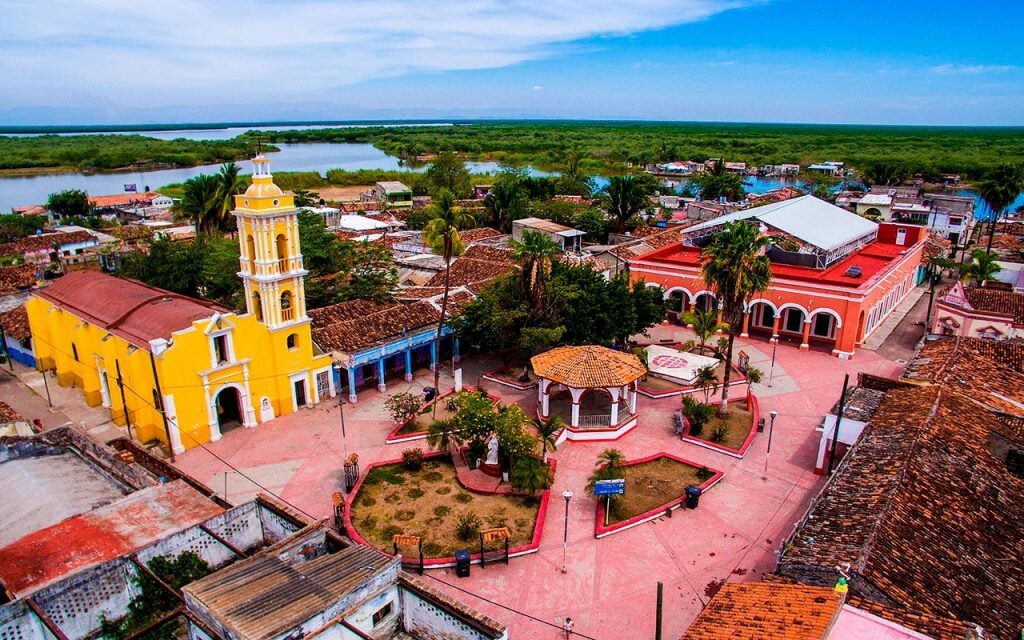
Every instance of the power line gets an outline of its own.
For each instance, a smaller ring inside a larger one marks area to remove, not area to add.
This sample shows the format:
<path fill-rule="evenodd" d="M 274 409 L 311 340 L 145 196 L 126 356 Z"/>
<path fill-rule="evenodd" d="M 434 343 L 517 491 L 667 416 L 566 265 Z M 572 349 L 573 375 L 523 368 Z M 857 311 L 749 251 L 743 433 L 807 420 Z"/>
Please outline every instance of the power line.
<path fill-rule="evenodd" d="M 457 586 L 425 572 L 424 575 L 436 581 L 463 593 L 473 596 L 488 603 L 547 626 L 563 631 L 563 627 L 539 618 L 490 599 Z M 596 638 L 574 631 L 571 636 L 589 640 L 597 640 Z"/>

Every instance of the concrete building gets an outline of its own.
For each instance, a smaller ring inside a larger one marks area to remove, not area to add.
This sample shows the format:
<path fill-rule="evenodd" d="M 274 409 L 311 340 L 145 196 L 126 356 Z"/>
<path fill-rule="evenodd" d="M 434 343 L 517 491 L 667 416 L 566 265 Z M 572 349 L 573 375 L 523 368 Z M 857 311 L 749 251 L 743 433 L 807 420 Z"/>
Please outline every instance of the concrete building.
<path fill-rule="evenodd" d="M 918 282 L 920 261 L 926 238 L 923 227 L 879 224 L 808 195 L 722 216 L 681 230 L 680 241 L 630 260 L 631 278 L 662 286 L 670 303 L 670 312 L 684 312 L 693 308 L 712 309 L 718 305 L 715 294 L 700 276 L 700 249 L 727 223 L 745 220 L 758 225 L 773 241 L 768 253 L 772 263 L 772 281 L 767 291 L 748 302 L 741 335 L 762 334 L 774 342 L 789 337 L 806 350 L 812 343 L 827 346 L 836 357 L 851 358 L 856 347 L 863 343 Z"/>
<path fill-rule="evenodd" d="M 548 237 L 564 251 L 578 253 L 581 249 L 582 238 L 587 233 L 544 219 L 530 217 L 513 221 L 512 228 L 512 236 L 514 240 L 522 242 L 524 230 L 543 234 Z"/>
<path fill-rule="evenodd" d="M 938 296 L 930 323 L 930 333 L 948 336 L 958 336 L 1005 340 L 1024 338 L 1024 293 L 988 287 L 965 287 L 960 281 Z"/>
<path fill-rule="evenodd" d="M 370 198 L 379 202 L 386 208 L 412 208 L 413 204 L 413 196 L 412 189 L 403 183 L 396 181 L 383 181 L 376 183 L 370 193 Z"/>

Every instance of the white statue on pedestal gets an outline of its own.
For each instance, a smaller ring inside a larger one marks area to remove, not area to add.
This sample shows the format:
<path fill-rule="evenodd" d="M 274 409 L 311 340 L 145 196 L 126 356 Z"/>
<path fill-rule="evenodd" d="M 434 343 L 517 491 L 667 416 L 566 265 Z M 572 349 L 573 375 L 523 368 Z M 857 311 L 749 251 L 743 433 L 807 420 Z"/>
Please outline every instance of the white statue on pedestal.
<path fill-rule="evenodd" d="M 492 465 L 497 465 L 498 461 L 499 441 L 497 435 L 492 435 L 487 443 L 488 450 L 485 464 Z"/>

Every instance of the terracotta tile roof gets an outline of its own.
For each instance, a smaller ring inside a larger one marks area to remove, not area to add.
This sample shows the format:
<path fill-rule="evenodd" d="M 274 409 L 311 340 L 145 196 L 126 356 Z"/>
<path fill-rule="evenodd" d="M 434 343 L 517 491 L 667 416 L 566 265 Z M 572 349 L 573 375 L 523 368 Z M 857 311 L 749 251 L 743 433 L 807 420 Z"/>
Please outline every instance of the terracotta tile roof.
<path fill-rule="evenodd" d="M 467 249 L 463 255 L 455 259 L 451 266 L 450 286 L 464 286 L 476 283 L 488 281 L 511 272 L 515 267 L 510 250 L 497 248 L 484 245 L 473 245 Z M 445 273 L 443 269 L 426 281 L 425 286 L 445 286 Z"/>
<path fill-rule="evenodd" d="M 784 550 L 779 566 L 780 573 L 811 582 L 830 584 L 835 578 L 834 566 L 850 561 L 854 572 L 850 593 L 877 601 L 889 601 L 898 607 L 912 607 L 930 616 L 951 617 L 976 622 L 999 637 L 1014 637 L 1024 616 L 1024 579 L 1015 560 L 1024 548 L 1024 480 L 1010 472 L 1001 455 L 989 450 L 991 436 L 1004 428 L 998 416 L 971 398 L 972 390 L 945 385 L 892 389 L 858 443 L 850 452 Z"/>
<path fill-rule="evenodd" d="M 68 233 L 53 233 L 27 236 L 16 241 L 0 245 L 0 255 L 21 255 L 53 250 L 57 246 L 93 241 L 98 243 L 97 238 L 86 231 L 75 231 Z"/>
<path fill-rule="evenodd" d="M 151 227 L 139 225 L 129 225 L 127 226 L 116 226 L 109 230 L 112 235 L 123 242 L 131 243 L 149 239 L 153 237 L 155 232 Z"/>
<path fill-rule="evenodd" d="M 879 603 L 856 596 L 848 596 L 846 604 L 868 612 L 878 617 L 903 626 L 915 632 L 927 635 L 935 640 L 964 640 L 968 627 L 964 622 L 948 617 L 924 614 L 908 609 Z"/>
<path fill-rule="evenodd" d="M 4 313 L 0 314 L 0 323 L 6 336 L 21 341 L 27 340 L 31 334 L 26 310 L 24 305 L 21 305 Z"/>
<path fill-rule="evenodd" d="M 47 214 L 48 210 L 44 205 L 27 205 L 26 206 L 16 207 L 12 208 L 12 213 L 23 216 L 42 216 Z"/>
<path fill-rule="evenodd" d="M 1024 345 L 1017 343 L 976 338 L 950 337 L 927 342 L 916 357 L 908 363 L 903 375 L 904 380 L 934 384 L 966 394 L 976 401 L 996 410 L 1024 416 Z"/>
<path fill-rule="evenodd" d="M 129 193 L 105 195 L 89 196 L 89 200 L 95 208 L 120 207 L 140 207 L 150 205 L 154 199 L 161 194 L 154 192 L 146 192 L 144 193 Z"/>
<path fill-rule="evenodd" d="M 412 301 L 430 298 L 443 294 L 444 286 L 432 286 L 430 287 L 424 286 L 422 287 L 409 287 L 399 288 L 394 295 L 395 299 L 401 301 Z"/>
<path fill-rule="evenodd" d="M 1024 324 L 1024 294 L 981 287 L 965 287 L 964 292 L 968 301 L 976 310 L 997 313 L 1011 317 L 1016 324 Z"/>
<path fill-rule="evenodd" d="M 636 355 L 621 352 L 596 345 L 558 347 L 531 358 L 531 365 L 536 375 L 574 388 L 595 388 L 620 387 L 633 382 L 647 373 L 646 369 Z"/>
<path fill-rule="evenodd" d="M 504 235 L 499 231 L 489 227 L 480 227 L 478 228 L 470 229 L 460 232 L 460 236 L 464 244 L 467 245 L 484 239 L 496 237 Z"/>
<path fill-rule="evenodd" d="M 226 308 L 208 301 L 198 300 L 146 285 L 139 282 L 92 271 L 71 272 L 34 294 L 86 321 L 103 328 L 145 350 L 150 350 L 149 340 L 160 338 L 170 338 L 173 332 L 189 327 L 193 321 L 212 316 L 216 312 L 228 312 Z"/>
<path fill-rule="evenodd" d="M 768 582 L 726 583 L 706 606 L 683 635 L 681 640 L 820 640 L 827 637 L 827 632 L 842 609 L 842 598 L 830 588 Z"/>
<path fill-rule="evenodd" d="M 322 350 L 352 353 L 379 344 L 388 342 L 400 336 L 403 330 L 414 331 L 438 323 L 441 314 L 428 301 L 420 301 L 409 304 L 396 303 L 388 304 L 377 304 L 359 300 L 353 300 L 310 311 L 313 339 Z"/>
<path fill-rule="evenodd" d="M 14 266 L 0 267 L 0 295 L 6 295 L 31 288 L 36 284 L 36 269 L 35 265 L 20 265 Z"/>
<path fill-rule="evenodd" d="M 25 419 L 21 414 L 2 401 L 0 401 L 0 423 L 6 423 L 24 421 Z"/>

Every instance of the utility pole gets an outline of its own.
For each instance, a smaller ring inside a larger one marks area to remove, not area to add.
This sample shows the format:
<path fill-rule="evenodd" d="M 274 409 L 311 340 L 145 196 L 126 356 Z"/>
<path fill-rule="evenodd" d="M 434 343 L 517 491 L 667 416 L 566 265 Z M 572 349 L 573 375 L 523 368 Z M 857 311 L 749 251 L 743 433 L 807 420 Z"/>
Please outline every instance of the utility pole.
<path fill-rule="evenodd" d="M 128 410 L 125 397 L 123 380 L 118 360 L 115 360 L 115 364 L 117 376 L 116 381 L 120 392 L 122 405 L 126 426 L 128 431 L 129 439 L 134 439 L 132 432 L 129 413 Z"/>
<path fill-rule="evenodd" d="M 48 386 L 47 375 L 47 369 L 41 369 L 45 392 L 47 397 L 48 407 L 52 409 L 53 405 Z"/>
<path fill-rule="evenodd" d="M 831 447 L 827 475 L 831 476 L 833 472 L 834 464 L 837 448 L 840 425 L 845 405 L 849 379 L 849 374 L 845 374 L 843 388 L 836 418 Z"/>
<path fill-rule="evenodd" d="M 655 640 L 662 640 L 662 629 L 663 607 L 663 583 L 658 581 L 657 586 L 656 622 Z"/>

